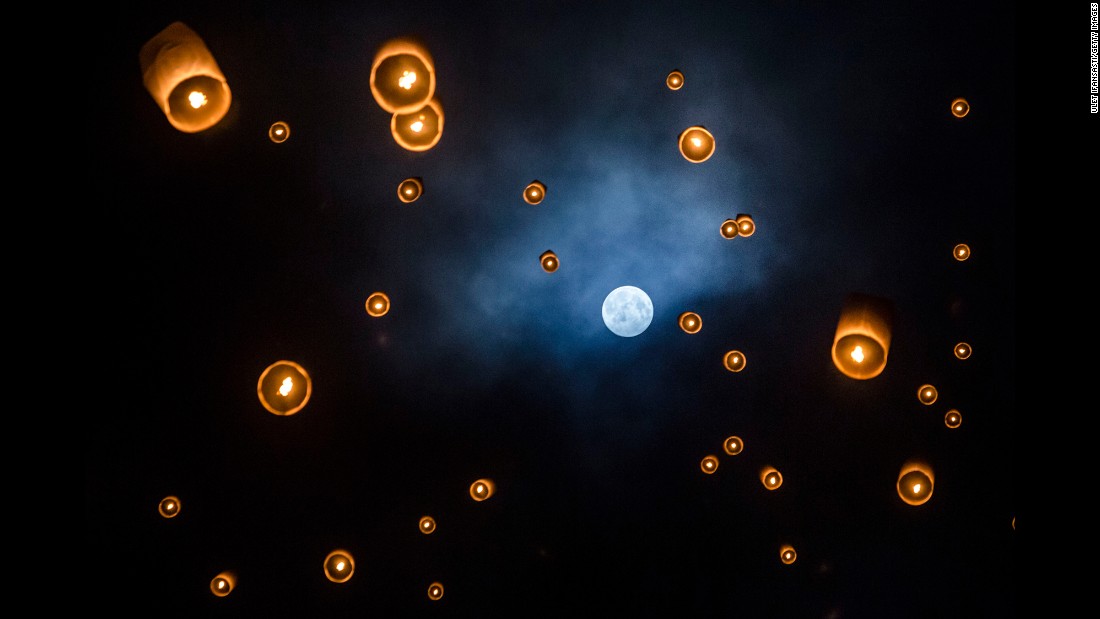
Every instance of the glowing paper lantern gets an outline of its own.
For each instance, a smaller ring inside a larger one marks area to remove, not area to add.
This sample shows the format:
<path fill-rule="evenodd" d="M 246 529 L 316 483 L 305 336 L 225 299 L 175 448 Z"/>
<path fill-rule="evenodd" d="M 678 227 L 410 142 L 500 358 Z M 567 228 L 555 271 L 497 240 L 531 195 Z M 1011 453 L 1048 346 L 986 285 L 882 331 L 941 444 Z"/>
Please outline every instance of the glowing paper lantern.
<path fill-rule="evenodd" d="M 444 115 L 441 103 L 437 99 L 433 99 L 417 110 L 406 113 L 395 113 L 391 119 L 391 133 L 397 143 L 405 149 L 416 152 L 426 151 L 437 144 L 441 137 L 444 125 Z"/>
<path fill-rule="evenodd" d="M 418 527 L 421 533 L 426 534 L 432 534 L 436 529 L 436 523 L 433 517 L 428 516 L 424 516 L 420 518 Z"/>
<path fill-rule="evenodd" d="M 934 475 L 930 467 L 923 463 L 915 461 L 908 461 L 902 468 L 897 481 L 897 491 L 899 496 L 905 503 L 915 506 L 921 505 L 928 501 L 932 495 L 934 482 Z"/>
<path fill-rule="evenodd" d="M 722 224 L 720 228 L 720 233 L 723 238 L 730 239 L 736 238 L 738 235 L 738 227 L 737 222 L 733 219 L 727 219 Z"/>
<path fill-rule="evenodd" d="M 330 552 L 325 559 L 323 565 L 325 576 L 331 581 L 337 583 L 342 583 L 346 582 L 351 578 L 355 568 L 354 561 L 350 553 L 342 549 L 338 549 Z"/>
<path fill-rule="evenodd" d="M 701 317 L 696 313 L 688 311 L 681 314 L 678 320 L 680 328 L 687 333 L 692 334 L 698 333 L 701 329 L 702 324 Z"/>
<path fill-rule="evenodd" d="M 437 581 L 430 584 L 427 591 L 427 595 L 429 599 L 435 601 L 440 599 L 443 597 L 444 589 L 442 583 Z"/>
<path fill-rule="evenodd" d="M 684 74 L 678 70 L 673 70 L 666 76 L 666 84 L 669 89 L 674 91 L 682 88 L 684 81 Z"/>
<path fill-rule="evenodd" d="M 891 339 L 893 308 L 890 302 L 876 297 L 855 293 L 848 296 L 842 309 L 836 330 L 831 354 L 835 366 L 848 377 L 859 380 L 871 379 L 879 375 L 886 366 Z"/>
<path fill-rule="evenodd" d="M 160 501 L 158 505 L 158 511 L 161 516 L 165 518 L 172 518 L 178 515 L 181 508 L 181 504 L 177 496 L 167 496 Z"/>
<path fill-rule="evenodd" d="M 374 292 L 366 298 L 365 306 L 367 313 L 372 317 L 380 317 L 386 314 L 390 309 L 390 299 L 384 292 Z"/>
<path fill-rule="evenodd" d="M 210 585 L 210 589 L 213 594 L 218 597 L 223 597 L 228 596 L 235 587 L 236 581 L 236 576 L 231 572 L 225 571 L 220 573 L 211 580 Z"/>
<path fill-rule="evenodd" d="M 257 393 L 260 401 L 264 408 L 275 415 L 290 416 L 300 411 L 307 403 L 311 395 L 312 389 L 311 379 L 303 367 L 293 361 L 281 360 L 270 365 L 262 373 L 257 384 Z"/>
<path fill-rule="evenodd" d="M 541 182 L 536 179 L 525 187 L 523 194 L 523 199 L 529 204 L 536 205 L 542 202 L 546 194 L 546 186 Z"/>
<path fill-rule="evenodd" d="M 744 444 L 740 437 L 736 436 L 731 436 L 726 438 L 723 444 L 723 449 L 727 455 L 738 455 L 743 451 Z"/>
<path fill-rule="evenodd" d="M 780 487 L 783 482 L 783 476 L 778 470 L 773 467 L 768 466 L 761 469 L 760 474 L 760 478 L 763 485 L 769 490 L 774 490 Z"/>
<path fill-rule="evenodd" d="M 393 114 L 413 112 L 424 106 L 435 95 L 436 79 L 433 60 L 425 48 L 418 43 L 409 39 L 392 39 L 383 44 L 376 53 L 372 65 L 370 77 L 370 87 L 375 100 L 382 109 Z"/>
<path fill-rule="evenodd" d="M 290 128 L 288 124 L 282 121 L 278 121 L 269 126 L 268 136 L 271 141 L 275 143 L 281 143 L 286 141 L 290 136 Z"/>
<path fill-rule="evenodd" d="M 972 348 L 968 343 L 964 342 L 960 342 L 955 345 L 954 349 L 954 353 L 957 358 L 961 360 L 968 359 L 972 353 Z"/>
<path fill-rule="evenodd" d="M 542 269 L 548 273 L 553 273 L 559 268 L 560 262 L 554 251 L 548 250 L 540 255 L 540 259 L 539 259 Z"/>
<path fill-rule="evenodd" d="M 741 371 L 745 368 L 747 361 L 746 356 L 741 352 L 736 350 L 732 350 L 725 353 L 723 360 L 724 366 L 728 371 L 736 373 Z"/>
<path fill-rule="evenodd" d="M 944 420 L 946 427 L 953 429 L 960 427 L 962 422 L 962 417 L 960 412 L 955 409 L 950 409 L 945 415 Z"/>
<path fill-rule="evenodd" d="M 931 405 L 938 399 L 938 390 L 933 386 L 929 384 L 924 384 L 917 391 L 918 400 L 925 405 Z"/>
<path fill-rule="evenodd" d="M 713 455 L 707 455 L 701 460 L 700 465 L 701 470 L 706 474 L 712 474 L 717 470 L 719 463 L 718 458 Z"/>
<path fill-rule="evenodd" d="M 404 180 L 398 185 L 397 192 L 398 198 L 405 203 L 410 203 L 416 201 L 423 193 L 423 181 L 418 177 L 411 177 Z"/>
<path fill-rule="evenodd" d="M 750 237 L 755 231 L 755 223 L 751 215 L 745 214 L 739 214 L 735 220 L 738 227 L 738 234 L 743 237 Z"/>
<path fill-rule="evenodd" d="M 964 98 L 955 98 L 951 104 L 951 113 L 957 118 L 963 118 L 969 113 L 970 109 L 968 101 Z"/>
<path fill-rule="evenodd" d="M 695 163 L 700 163 L 705 161 L 713 155 L 715 148 L 715 140 L 712 134 L 702 126 L 693 126 L 684 130 L 680 135 L 678 140 L 680 153 L 689 161 Z"/>
<path fill-rule="evenodd" d="M 470 497 L 479 502 L 487 499 L 493 495 L 495 491 L 495 485 L 492 480 L 483 478 L 477 480 L 470 485 L 469 491 Z"/>
<path fill-rule="evenodd" d="M 966 260 L 970 257 L 971 251 L 968 245 L 964 243 L 961 243 L 956 245 L 953 249 L 953 255 L 956 260 L 961 262 Z"/>
<path fill-rule="evenodd" d="M 174 22 L 143 45 L 139 53 L 139 61 L 145 87 L 174 127 L 183 132 L 193 133 L 205 130 L 217 124 L 229 110 L 232 96 L 224 75 L 203 40 L 191 29 L 181 22 Z"/>
<path fill-rule="evenodd" d="M 793 564 L 797 558 L 797 554 L 792 545 L 782 545 L 780 549 L 780 558 L 782 563 L 788 565 Z"/>

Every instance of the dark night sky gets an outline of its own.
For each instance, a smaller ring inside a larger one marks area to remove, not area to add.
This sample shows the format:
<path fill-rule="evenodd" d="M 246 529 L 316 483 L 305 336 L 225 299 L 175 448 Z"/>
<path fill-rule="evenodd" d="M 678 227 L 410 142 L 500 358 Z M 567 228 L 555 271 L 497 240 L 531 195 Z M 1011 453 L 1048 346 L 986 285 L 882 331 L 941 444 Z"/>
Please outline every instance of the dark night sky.
<path fill-rule="evenodd" d="M 103 42 L 90 62 L 106 89 L 93 168 L 105 234 L 91 261 L 102 275 L 100 341 L 118 387 L 111 410 L 85 429 L 85 554 L 79 571 L 101 607 L 129 616 L 230 617 L 589 616 L 721 617 L 1007 617 L 1016 615 L 1016 208 L 1015 14 L 1002 2 L 774 2 L 583 3 L 185 3 L 105 14 Z M 234 95 L 231 110 L 216 127 L 193 135 L 174 130 L 142 84 L 137 51 L 174 20 L 192 27 L 215 55 Z M 418 154 L 398 147 L 369 88 L 371 61 L 383 42 L 404 35 L 422 40 L 434 58 L 446 126 L 438 146 Z M 865 382 L 844 377 L 831 363 L 830 348 L 843 300 L 854 291 L 890 300 L 895 308 L 893 340 L 884 374 Z M 301 413 L 283 418 L 264 411 L 254 387 L 263 369 L 280 358 L 299 362 L 313 377 L 313 396 Z M 643 288 L 654 301 L 654 321 L 641 336 L 618 338 L 601 321 L 602 298 L 622 284 Z M 899 469 L 913 457 L 928 462 L 936 474 L 933 498 L 921 507 L 906 506 L 894 491 Z M 677 135 L 690 125 L 705 125 L 717 138 L 714 157 L 694 165 L 677 152 Z M 353 553 L 357 572 L 343 585 L 325 580 L 321 561 L 336 547 Z M 741 212 L 753 215 L 758 231 L 750 238 L 722 239 L 718 225 Z M 396 200 L 396 184 L 410 175 L 424 178 L 425 195 L 410 205 Z M 211 595 L 208 582 L 223 569 L 237 573 L 237 588 L 225 599 Z M 388 293 L 393 309 L 380 319 L 367 316 L 362 303 L 374 290 Z M 480 476 L 495 479 L 498 494 L 477 504 L 466 490 Z M 746 352 L 748 367 L 737 375 L 722 368 L 722 354 L 733 348 Z M 520 194 L 533 178 L 548 185 L 546 201 L 528 206 Z M 783 472 L 784 486 L 768 493 L 756 475 L 767 464 Z M 163 520 L 155 507 L 166 494 L 182 498 L 180 517 Z M 691 309 L 705 324 L 695 336 L 679 330 L 676 318 Z M 288 121 L 292 138 L 280 145 L 266 139 L 269 124 Z M 562 259 L 560 271 L 544 274 L 537 257 L 550 248 Z M 721 441 L 734 433 L 747 442 L 740 456 L 724 455 Z M 961 95 L 973 106 L 965 120 L 951 117 L 948 104 Z M 924 407 L 915 393 L 926 382 L 939 388 L 939 401 Z M 960 429 L 946 429 L 942 415 L 952 407 L 964 413 Z M 707 453 L 719 456 L 718 472 L 704 476 L 698 464 Z M 439 522 L 430 537 L 415 530 L 425 513 Z M 663 83 L 673 68 L 687 78 L 678 92 Z M 798 549 L 795 565 L 779 563 L 784 542 Z M 951 355 L 959 340 L 975 347 L 966 362 Z M 959 241 L 974 249 L 966 263 L 951 259 Z M 447 590 L 437 603 L 424 592 L 437 579 Z"/>

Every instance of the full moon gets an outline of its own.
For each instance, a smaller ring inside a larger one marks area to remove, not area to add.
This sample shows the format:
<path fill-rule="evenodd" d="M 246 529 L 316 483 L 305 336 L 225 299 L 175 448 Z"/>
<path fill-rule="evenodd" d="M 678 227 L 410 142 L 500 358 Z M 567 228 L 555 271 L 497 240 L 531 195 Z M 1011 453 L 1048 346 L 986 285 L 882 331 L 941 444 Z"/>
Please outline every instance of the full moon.
<path fill-rule="evenodd" d="M 642 290 L 633 286 L 622 286 L 615 289 L 605 298 L 602 308 L 602 314 L 605 325 L 615 334 L 622 337 L 632 337 L 640 334 L 645 331 L 652 321 L 653 313 L 653 305 L 648 295 Z"/>

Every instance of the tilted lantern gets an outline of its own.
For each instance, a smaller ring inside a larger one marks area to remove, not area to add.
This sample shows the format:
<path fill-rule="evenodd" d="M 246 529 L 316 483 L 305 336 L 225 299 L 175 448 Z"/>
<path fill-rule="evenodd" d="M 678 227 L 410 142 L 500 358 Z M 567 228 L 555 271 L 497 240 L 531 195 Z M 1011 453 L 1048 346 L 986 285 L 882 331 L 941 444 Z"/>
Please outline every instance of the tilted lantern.
<path fill-rule="evenodd" d="M 145 87 L 174 128 L 186 133 L 194 133 L 208 129 L 217 124 L 229 112 L 232 96 L 225 77 L 207 46 L 198 34 L 185 24 L 177 21 L 171 24 L 143 45 L 139 53 L 139 62 Z"/>
<path fill-rule="evenodd" d="M 778 470 L 770 466 L 768 466 L 761 469 L 760 474 L 760 478 L 763 485 L 769 490 L 774 490 L 780 487 L 783 482 L 783 476 Z"/>
<path fill-rule="evenodd" d="M 951 113 L 957 118 L 963 118 L 969 113 L 970 109 L 968 101 L 964 98 L 955 98 L 951 104 Z"/>
<path fill-rule="evenodd" d="M 406 203 L 410 203 L 415 201 L 420 198 L 424 190 L 422 179 L 418 177 L 410 177 L 399 183 L 397 190 L 397 194 L 400 201 Z"/>
<path fill-rule="evenodd" d="M 678 139 L 679 149 L 682 155 L 689 161 L 695 163 L 702 163 L 713 155 L 715 148 L 715 138 L 708 130 L 701 126 L 693 126 L 683 130 Z"/>
<path fill-rule="evenodd" d="M 738 234 L 743 237 L 750 237 L 755 231 L 755 223 L 751 215 L 745 214 L 739 214 L 735 220 L 738 227 Z"/>
<path fill-rule="evenodd" d="M 930 467 L 922 462 L 916 461 L 908 461 L 902 466 L 897 483 L 897 492 L 900 498 L 909 505 L 918 506 L 928 501 L 932 495 L 934 482 L 934 475 Z"/>
<path fill-rule="evenodd" d="M 846 376 L 860 380 L 870 379 L 879 375 L 886 365 L 892 335 L 893 305 L 884 299 L 854 292 L 846 299 L 836 328 L 832 350 L 832 358 L 835 365 Z"/>
<path fill-rule="evenodd" d="M 224 597 L 229 595 L 235 587 L 236 581 L 236 577 L 233 572 L 223 571 L 214 577 L 210 583 L 210 589 L 213 594 L 218 597 Z"/>
<path fill-rule="evenodd" d="M 348 581 L 352 577 L 355 567 L 354 560 L 350 553 L 342 549 L 332 550 L 326 557 L 323 564 L 323 568 L 326 578 L 335 583 L 343 583 Z"/>
<path fill-rule="evenodd" d="M 165 518 L 173 518 L 179 514 L 181 507 L 180 500 L 175 496 L 167 496 L 160 501 L 158 505 L 158 513 Z"/>
<path fill-rule="evenodd" d="M 390 39 L 380 47 L 373 60 L 370 78 L 370 88 L 376 102 L 384 110 L 391 113 L 402 113 L 415 112 L 425 105 L 435 95 L 436 81 L 434 62 L 424 46 L 412 39 Z"/>
<path fill-rule="evenodd" d="M 470 485 L 469 491 L 470 497 L 479 502 L 486 500 L 494 494 L 495 490 L 495 483 L 491 480 L 483 478 L 477 480 Z"/>
<path fill-rule="evenodd" d="M 550 250 L 548 250 L 541 254 L 539 259 L 542 269 L 548 273 L 552 273 L 559 269 L 560 261 L 555 253 Z"/>
<path fill-rule="evenodd" d="M 395 113 L 391 119 L 391 134 L 399 145 L 409 151 L 419 152 L 428 150 L 437 144 L 441 137 L 444 125 L 444 114 L 442 106 L 438 99 L 433 99 L 422 107 L 407 113 Z"/>
<path fill-rule="evenodd" d="M 787 544 L 780 546 L 780 558 L 782 563 L 788 565 L 793 564 L 797 558 L 797 554 L 793 546 Z"/>
<path fill-rule="evenodd" d="M 262 372 L 257 384 L 257 393 L 260 401 L 266 410 L 278 416 L 290 416 L 300 411 L 309 401 L 312 391 L 311 379 L 304 368 L 293 361 L 281 360 L 270 365 Z"/>
<path fill-rule="evenodd" d="M 440 599 L 443 597 L 444 589 L 442 583 L 437 581 L 430 584 L 427 591 L 427 595 L 429 599 L 435 601 Z"/>

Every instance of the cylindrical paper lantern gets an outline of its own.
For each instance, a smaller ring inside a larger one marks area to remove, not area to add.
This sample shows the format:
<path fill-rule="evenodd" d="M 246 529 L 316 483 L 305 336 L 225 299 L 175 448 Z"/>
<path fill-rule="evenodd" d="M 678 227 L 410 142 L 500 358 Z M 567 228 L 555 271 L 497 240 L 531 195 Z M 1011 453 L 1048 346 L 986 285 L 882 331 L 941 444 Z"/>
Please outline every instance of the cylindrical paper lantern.
<path fill-rule="evenodd" d="M 434 63 L 430 55 L 423 45 L 410 39 L 391 39 L 382 45 L 374 57 L 370 77 L 370 87 L 375 100 L 382 109 L 393 114 L 414 112 L 424 106 L 434 96 L 436 85 Z"/>
<path fill-rule="evenodd" d="M 444 125 L 444 115 L 441 103 L 437 99 L 433 99 L 417 110 L 406 113 L 395 113 L 391 119 L 391 133 L 397 143 L 404 148 L 411 151 L 419 152 L 428 150 L 437 144 L 441 137 Z"/>
<path fill-rule="evenodd" d="M 232 97 L 225 77 L 207 46 L 197 33 L 181 22 L 174 22 L 143 45 L 139 53 L 139 62 L 145 87 L 174 127 L 183 132 L 194 133 L 208 129 L 218 123 L 229 110 Z"/>
<path fill-rule="evenodd" d="M 893 319 L 893 305 L 887 300 L 854 292 L 847 298 L 840 315 L 832 348 L 832 358 L 836 367 L 847 376 L 859 380 L 871 379 L 879 375 L 886 366 L 890 344 Z"/>

